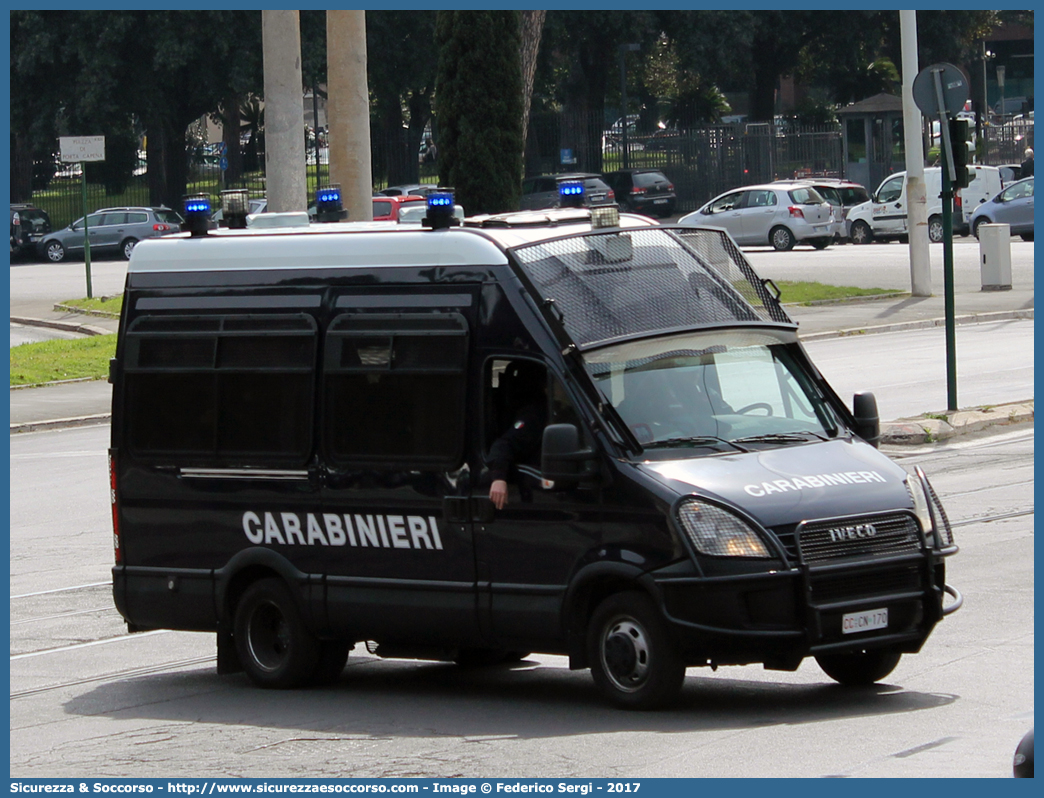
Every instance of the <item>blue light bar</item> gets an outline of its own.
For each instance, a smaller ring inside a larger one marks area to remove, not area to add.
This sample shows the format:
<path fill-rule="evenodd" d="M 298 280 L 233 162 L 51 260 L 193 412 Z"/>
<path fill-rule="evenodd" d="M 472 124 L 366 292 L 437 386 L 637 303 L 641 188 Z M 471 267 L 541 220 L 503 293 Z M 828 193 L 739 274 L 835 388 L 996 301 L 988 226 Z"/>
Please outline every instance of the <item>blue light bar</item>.
<path fill-rule="evenodd" d="M 186 214 L 203 213 L 209 215 L 211 210 L 210 202 L 208 198 L 193 198 L 185 200 L 184 209 Z"/>
<path fill-rule="evenodd" d="M 584 193 L 584 184 L 580 182 L 562 182 L 559 187 L 559 192 L 561 197 L 582 196 Z"/>
<path fill-rule="evenodd" d="M 447 193 L 432 193 L 427 196 L 427 205 L 429 209 L 443 209 L 448 208 L 452 211 L 454 203 L 454 198 L 453 194 Z"/>
<path fill-rule="evenodd" d="M 339 203 L 341 200 L 341 195 L 338 187 L 319 189 L 317 196 L 317 203 Z"/>

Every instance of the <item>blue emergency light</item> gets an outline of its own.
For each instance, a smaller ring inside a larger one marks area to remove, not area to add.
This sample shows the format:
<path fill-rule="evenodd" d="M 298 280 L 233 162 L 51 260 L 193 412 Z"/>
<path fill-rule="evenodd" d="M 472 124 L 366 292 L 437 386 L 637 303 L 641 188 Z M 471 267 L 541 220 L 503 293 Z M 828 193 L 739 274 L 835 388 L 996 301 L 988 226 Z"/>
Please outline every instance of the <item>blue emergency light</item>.
<path fill-rule="evenodd" d="M 347 218 L 347 211 L 343 209 L 341 191 L 339 184 L 331 184 L 325 187 L 318 188 L 316 194 L 316 222 L 336 222 Z"/>
<path fill-rule="evenodd" d="M 564 181 L 559 184 L 559 193 L 560 197 L 559 204 L 560 207 L 583 207 L 584 203 L 584 184 L 580 181 Z"/>
<path fill-rule="evenodd" d="M 422 223 L 432 229 L 444 229 L 459 223 L 454 214 L 455 204 L 454 195 L 450 192 L 432 192 L 426 197 L 427 207 L 427 215 Z"/>
<path fill-rule="evenodd" d="M 211 205 L 209 196 L 201 194 L 183 196 L 183 206 L 185 221 L 182 229 L 189 231 L 192 237 L 205 236 L 211 224 Z"/>

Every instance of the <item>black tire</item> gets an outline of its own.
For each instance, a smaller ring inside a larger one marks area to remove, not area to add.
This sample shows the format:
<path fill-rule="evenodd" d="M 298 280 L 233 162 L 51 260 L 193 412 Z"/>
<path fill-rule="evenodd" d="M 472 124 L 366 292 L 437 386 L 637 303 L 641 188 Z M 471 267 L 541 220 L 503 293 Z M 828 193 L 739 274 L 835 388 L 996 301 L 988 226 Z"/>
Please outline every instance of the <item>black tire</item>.
<path fill-rule="evenodd" d="M 794 237 L 790 230 L 783 226 L 777 226 L 770 231 L 769 238 L 769 242 L 776 251 L 788 251 L 792 250 L 796 242 Z"/>
<path fill-rule="evenodd" d="M 972 233 L 975 238 L 978 239 L 980 238 L 980 234 L 979 229 L 982 224 L 987 224 L 991 223 L 990 220 L 985 217 L 981 217 L 976 220 L 972 229 Z"/>
<path fill-rule="evenodd" d="M 313 685 L 325 685 L 336 681 L 344 669 L 353 644 L 347 641 L 339 640 L 321 641 L 319 658 L 310 680 Z"/>
<path fill-rule="evenodd" d="M 898 664 L 901 658 L 901 653 L 885 649 L 871 649 L 853 653 L 820 655 L 816 657 L 816 661 L 825 673 L 840 684 L 847 686 L 868 686 L 888 676 Z"/>
<path fill-rule="evenodd" d="M 929 241 L 932 243 L 939 243 L 943 241 L 944 235 L 943 221 L 941 216 L 934 215 L 928 219 L 928 227 Z"/>
<path fill-rule="evenodd" d="M 253 583 L 244 593 L 235 609 L 234 628 L 234 639 L 241 663 L 248 676 L 260 687 L 285 689 L 305 685 L 314 674 L 320 661 L 321 644 L 307 628 L 287 585 L 280 578 L 266 578 Z"/>
<path fill-rule="evenodd" d="M 870 244 L 873 240 L 873 232 L 870 226 L 864 220 L 856 220 L 852 226 L 850 234 L 850 241 L 854 244 Z"/>
<path fill-rule="evenodd" d="M 828 247 L 831 242 L 831 238 L 817 238 L 815 239 L 809 239 L 808 242 L 814 249 L 818 250 L 822 250 Z"/>
<path fill-rule="evenodd" d="M 66 256 L 66 250 L 60 242 L 56 241 L 50 241 L 45 244 L 43 248 L 46 258 L 51 262 L 57 263 L 65 260 Z"/>
<path fill-rule="evenodd" d="M 137 243 L 137 240 L 133 238 L 126 238 L 120 245 L 120 254 L 124 260 L 129 260 L 132 252 Z"/>
<path fill-rule="evenodd" d="M 619 707 L 627 709 L 646 710 L 663 707 L 677 697 L 685 676 L 685 665 L 676 652 L 664 621 L 647 595 L 636 591 L 616 594 L 605 599 L 597 608 L 591 620 L 587 637 L 588 654 L 593 680 L 604 696 Z"/>
<path fill-rule="evenodd" d="M 1021 233 L 1020 236 L 1024 241 L 1030 242 L 1034 242 L 1034 233 L 1032 232 Z"/>

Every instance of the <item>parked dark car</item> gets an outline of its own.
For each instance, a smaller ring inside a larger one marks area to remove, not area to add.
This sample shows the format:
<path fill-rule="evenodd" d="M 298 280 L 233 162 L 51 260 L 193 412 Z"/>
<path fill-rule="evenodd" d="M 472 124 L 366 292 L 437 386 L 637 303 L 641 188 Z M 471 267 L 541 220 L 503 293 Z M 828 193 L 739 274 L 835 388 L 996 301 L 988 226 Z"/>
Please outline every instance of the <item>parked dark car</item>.
<path fill-rule="evenodd" d="M 134 247 L 140 240 L 179 232 L 183 221 L 179 214 L 167 207 L 124 207 L 101 209 L 86 216 L 91 252 L 115 252 L 128 260 Z M 59 263 L 71 254 L 82 255 L 84 248 L 84 218 L 80 218 L 67 227 L 44 237 L 41 247 L 48 260 Z"/>
<path fill-rule="evenodd" d="M 604 182 L 600 175 L 588 173 L 564 173 L 562 174 L 537 176 L 526 178 L 522 186 L 521 210 L 538 210 L 558 207 L 560 200 L 559 187 L 562 182 L 584 182 L 584 205 L 591 206 L 610 204 L 615 201 L 614 190 Z"/>
<path fill-rule="evenodd" d="M 607 173 L 603 176 L 606 183 L 613 189 L 617 202 L 622 210 L 657 216 L 664 218 L 674 214 L 676 202 L 676 196 L 673 183 L 659 170 L 635 168 Z"/>
<path fill-rule="evenodd" d="M 10 222 L 10 254 L 12 258 L 20 256 L 37 256 L 39 244 L 47 234 L 51 232 L 51 224 L 49 216 L 45 211 L 28 204 L 20 204 L 12 203 L 10 207 L 11 211 Z"/>

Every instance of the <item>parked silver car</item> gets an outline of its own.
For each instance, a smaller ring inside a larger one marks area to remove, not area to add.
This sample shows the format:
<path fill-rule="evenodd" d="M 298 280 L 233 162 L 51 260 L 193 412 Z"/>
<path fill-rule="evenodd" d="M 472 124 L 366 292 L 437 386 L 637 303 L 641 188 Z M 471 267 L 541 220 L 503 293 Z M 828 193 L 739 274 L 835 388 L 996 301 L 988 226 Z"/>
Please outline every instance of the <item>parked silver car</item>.
<path fill-rule="evenodd" d="M 1033 241 L 1034 231 L 1034 177 L 1029 177 L 1009 185 L 990 200 L 979 205 L 970 217 L 970 226 L 975 237 L 979 238 L 979 225 L 988 223 L 1009 224 L 1011 235 L 1020 235 L 1025 241 Z"/>
<path fill-rule="evenodd" d="M 183 221 L 179 213 L 164 207 L 124 207 L 99 210 L 87 216 L 87 232 L 92 252 L 115 251 L 125 259 L 129 259 L 134 246 L 143 239 L 179 232 Z M 41 244 L 41 248 L 47 259 L 53 262 L 61 262 L 71 255 L 82 256 L 84 249 L 84 219 L 80 218 L 67 227 L 46 236 Z"/>
<path fill-rule="evenodd" d="M 787 251 L 799 243 L 806 243 L 817 249 L 824 249 L 833 241 L 836 219 L 832 206 L 811 186 L 798 182 L 780 182 L 734 189 L 715 198 L 698 210 L 680 218 L 679 225 L 724 228 L 738 244 L 747 246 L 770 245 L 778 251 Z"/>

